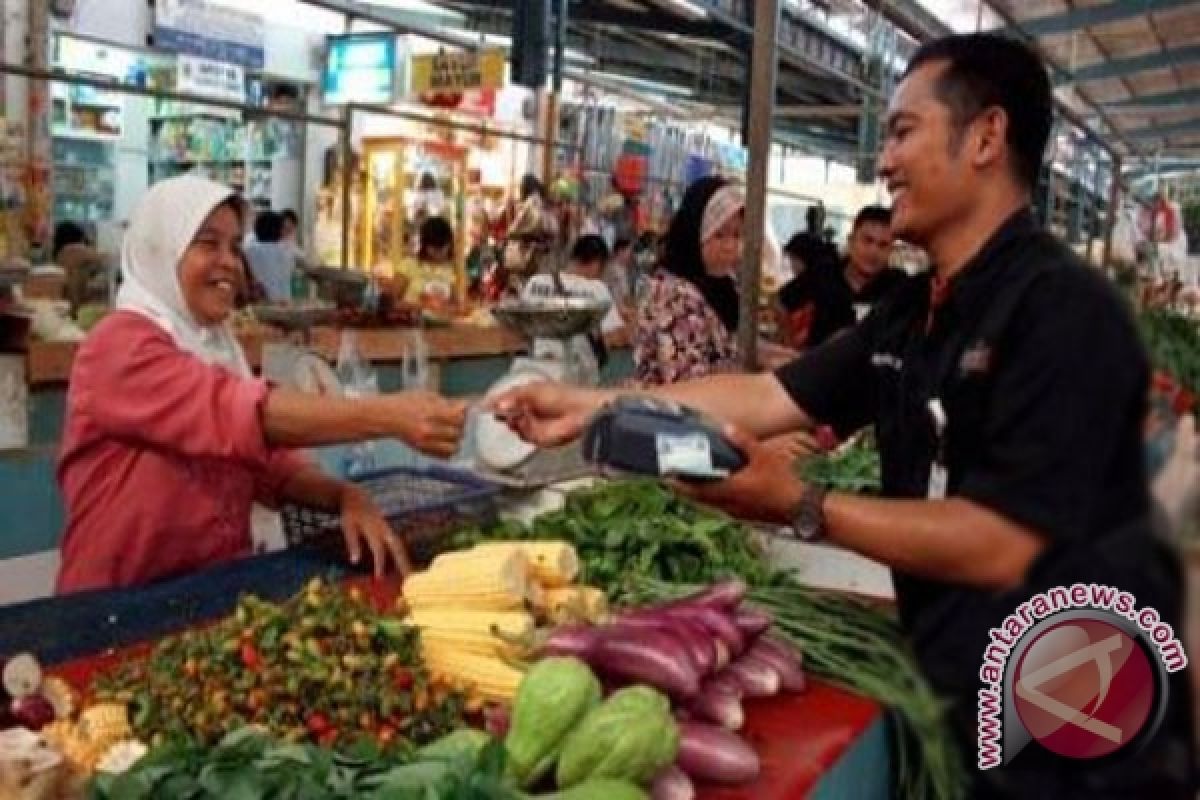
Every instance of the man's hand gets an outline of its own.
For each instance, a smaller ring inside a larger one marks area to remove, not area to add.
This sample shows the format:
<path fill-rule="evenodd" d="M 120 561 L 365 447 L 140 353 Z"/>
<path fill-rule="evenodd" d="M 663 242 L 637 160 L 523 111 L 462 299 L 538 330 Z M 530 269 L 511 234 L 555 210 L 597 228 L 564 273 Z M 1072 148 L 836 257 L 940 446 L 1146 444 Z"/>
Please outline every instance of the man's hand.
<path fill-rule="evenodd" d="M 391 527 L 367 492 L 353 484 L 345 483 L 340 494 L 340 510 L 342 527 L 350 561 L 355 564 L 360 563 L 364 542 L 372 554 L 375 578 L 383 577 L 389 561 L 393 562 L 401 575 L 407 575 L 412 569 L 403 541 L 392 531 Z"/>
<path fill-rule="evenodd" d="M 576 388 L 553 382 L 538 382 L 516 387 L 487 401 L 484 408 L 503 420 L 525 440 L 540 447 L 551 447 L 565 444 L 579 437 L 591 416 L 606 403 L 612 394 L 602 391 Z"/>
<path fill-rule="evenodd" d="M 453 401 L 431 392 L 423 391 L 405 391 L 382 397 L 383 402 L 387 404 L 387 413 L 395 426 L 396 434 L 408 444 L 428 455 L 444 458 L 452 456 L 458 451 L 466 419 L 467 404 L 462 401 Z"/>
<path fill-rule="evenodd" d="M 726 479 L 718 482 L 693 482 L 673 481 L 673 486 L 681 493 L 700 502 L 720 508 L 737 517 L 781 524 L 789 523 L 806 487 L 795 474 L 793 458 L 785 449 L 766 445 L 747 433 L 733 426 L 727 426 L 722 432 L 747 459 L 746 465 Z"/>

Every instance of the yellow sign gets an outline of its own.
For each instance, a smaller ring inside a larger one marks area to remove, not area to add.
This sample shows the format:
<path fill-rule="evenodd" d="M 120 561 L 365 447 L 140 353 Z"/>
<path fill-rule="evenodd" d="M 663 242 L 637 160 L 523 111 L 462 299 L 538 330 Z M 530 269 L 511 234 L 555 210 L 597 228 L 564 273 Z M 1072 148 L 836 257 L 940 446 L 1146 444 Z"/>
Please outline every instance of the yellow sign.
<path fill-rule="evenodd" d="M 419 94 L 430 92 L 460 92 L 469 90 L 498 89 L 504 85 L 506 55 L 502 49 L 489 49 L 476 52 L 442 52 L 430 55 L 417 55 L 412 57 L 411 66 L 412 93 Z"/>

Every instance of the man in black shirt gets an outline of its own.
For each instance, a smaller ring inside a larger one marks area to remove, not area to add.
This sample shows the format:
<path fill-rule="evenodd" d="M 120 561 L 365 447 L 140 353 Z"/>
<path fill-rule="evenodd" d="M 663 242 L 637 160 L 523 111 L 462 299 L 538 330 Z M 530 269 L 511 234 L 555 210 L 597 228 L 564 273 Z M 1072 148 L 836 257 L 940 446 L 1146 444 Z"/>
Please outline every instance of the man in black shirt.
<path fill-rule="evenodd" d="M 891 101 L 880 168 L 893 198 L 893 232 L 929 252 L 934 270 L 901 286 L 862 323 L 772 374 L 716 376 L 654 392 L 732 423 L 726 433 L 747 457 L 748 465 L 724 481 L 681 489 L 744 517 L 791 524 L 795 535 L 810 541 L 823 537 L 891 566 L 901 618 L 927 679 L 947 700 L 970 763 L 978 757 L 976 714 L 991 637 L 1037 593 L 1078 583 L 1107 585 L 1135 596 L 1137 609 L 1151 608 L 1177 632 L 1182 630 L 1182 588 L 1178 559 L 1155 534 L 1142 443 L 1151 371 L 1128 309 L 1114 289 L 1059 241 L 1039 229 L 1028 208 L 1051 125 L 1051 88 L 1041 60 L 1023 45 L 996 35 L 974 34 L 930 42 L 917 51 Z M 1006 716 L 1004 766 L 973 772 L 972 798 L 1194 798 L 1196 788 L 1190 690 L 1186 669 L 1166 674 L 1164 714 L 1142 739 L 1101 759 L 1067 758 L 1036 742 L 1009 752 L 1008 730 L 1018 724 Z M 843 435 L 874 424 L 883 460 L 882 498 L 830 493 L 806 484 L 759 439 L 818 423 L 830 423 Z M 544 444 L 569 440 L 614 393 L 544 384 L 522 387 L 495 402 L 523 437 Z M 1081 665 L 1099 674 L 1099 693 L 1078 698 L 1058 726 L 1074 737 L 1090 725 L 1119 666 L 1101 659 Z"/>
<path fill-rule="evenodd" d="M 890 210 L 880 206 L 866 206 L 857 214 L 848 240 L 846 257 L 836 263 L 805 270 L 779 290 L 778 299 L 784 318 L 789 346 L 799 349 L 817 347 L 838 332 L 856 324 L 884 297 L 907 278 L 906 272 L 888 267 L 893 239 L 890 229 Z"/>
<path fill-rule="evenodd" d="M 837 249 L 824 236 L 823 228 L 825 215 L 822 205 L 809 206 L 806 212 L 806 230 L 793 235 L 784 247 L 783 252 L 790 260 L 794 273 L 800 274 L 807 270 L 831 265 L 837 261 Z"/>

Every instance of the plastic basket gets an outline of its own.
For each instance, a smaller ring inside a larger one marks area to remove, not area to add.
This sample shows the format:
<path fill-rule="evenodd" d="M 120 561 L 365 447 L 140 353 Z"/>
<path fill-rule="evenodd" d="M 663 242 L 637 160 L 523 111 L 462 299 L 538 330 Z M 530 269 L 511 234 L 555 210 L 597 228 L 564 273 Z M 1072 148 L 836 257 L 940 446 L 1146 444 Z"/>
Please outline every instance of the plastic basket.
<path fill-rule="evenodd" d="M 496 512 L 494 500 L 500 490 L 499 486 L 466 472 L 444 467 L 433 466 L 424 468 L 398 467 L 367 473 L 353 480 L 369 492 L 397 535 L 405 541 L 411 558 L 417 564 L 427 563 L 438 552 L 441 538 L 451 529 L 469 520 L 486 523 L 493 520 Z M 289 505 L 282 509 L 284 535 L 290 547 L 332 537 L 341 538 L 340 521 L 336 514 Z"/>

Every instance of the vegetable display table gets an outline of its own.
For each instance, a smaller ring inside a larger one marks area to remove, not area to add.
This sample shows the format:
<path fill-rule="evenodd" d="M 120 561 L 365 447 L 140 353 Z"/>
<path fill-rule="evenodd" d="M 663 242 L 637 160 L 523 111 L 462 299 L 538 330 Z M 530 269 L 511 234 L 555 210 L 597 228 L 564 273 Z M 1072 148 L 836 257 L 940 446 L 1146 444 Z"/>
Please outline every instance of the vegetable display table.
<path fill-rule="evenodd" d="M 373 582 L 368 578 L 347 575 L 337 554 L 313 548 L 304 548 L 248 559 L 142 589 L 91 592 L 0 608 L 0 653 L 33 652 L 56 673 L 79 685 L 120 658 L 113 649 L 128 653 L 163 635 L 231 612 L 240 594 L 250 592 L 279 601 L 295 593 L 313 575 L 331 575 L 352 580 L 382 600 L 391 598 L 397 589 L 394 581 Z M 758 782 L 733 789 L 702 789 L 697 796 L 714 800 L 784 800 L 788 798 L 885 798 L 889 796 L 890 764 L 885 716 L 875 703 L 814 680 L 808 692 L 747 703 L 744 734 L 761 756 L 763 772 Z"/>

